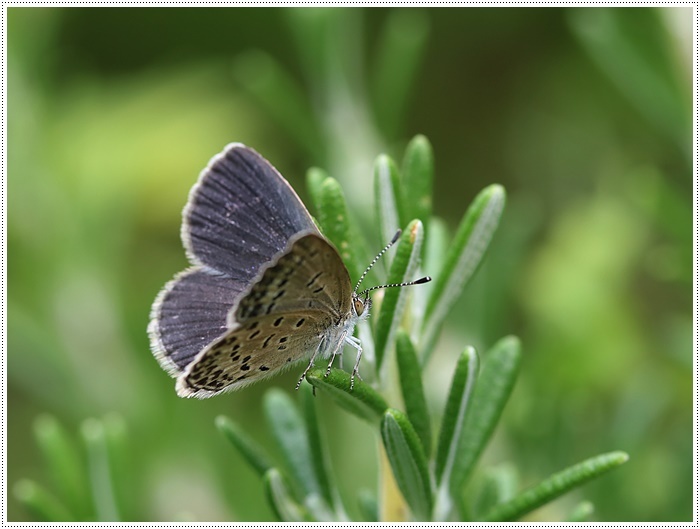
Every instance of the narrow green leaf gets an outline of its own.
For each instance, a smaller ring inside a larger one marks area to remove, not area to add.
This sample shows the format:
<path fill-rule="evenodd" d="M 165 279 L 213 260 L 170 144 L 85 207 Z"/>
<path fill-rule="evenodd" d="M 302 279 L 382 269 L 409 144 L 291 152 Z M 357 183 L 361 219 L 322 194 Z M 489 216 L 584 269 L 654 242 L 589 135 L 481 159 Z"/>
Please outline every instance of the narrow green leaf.
<path fill-rule="evenodd" d="M 278 123 L 283 130 L 315 159 L 323 159 L 324 154 L 323 149 L 324 144 L 317 123 L 313 118 L 313 110 L 301 87 L 272 56 L 259 50 L 253 50 L 241 54 L 236 58 L 233 67 L 233 73 L 236 80 L 253 100 L 273 119 Z"/>
<path fill-rule="evenodd" d="M 440 482 L 446 469 L 450 474 L 459 446 L 459 441 L 464 428 L 467 411 L 471 403 L 472 393 L 475 386 L 479 367 L 479 358 L 474 347 L 468 346 L 459 357 L 453 377 L 442 420 L 437 449 L 435 470 L 436 478 Z"/>
<path fill-rule="evenodd" d="M 397 167 L 393 160 L 386 155 L 380 155 L 374 163 L 374 186 L 376 215 L 379 225 L 381 240 L 386 243 L 392 239 L 398 228 L 407 224 L 408 220 L 403 210 L 403 192 Z"/>
<path fill-rule="evenodd" d="M 384 294 L 375 326 L 374 340 L 377 372 L 381 372 L 382 363 L 393 344 L 393 337 L 403 317 L 403 311 L 409 292 L 407 288 L 389 288 L 384 290 Z M 397 284 L 416 279 L 415 274 L 420 258 L 420 253 L 423 241 L 423 228 L 420 220 L 414 220 L 407 227 L 396 246 L 396 253 L 391 265 L 388 280 L 388 284 Z M 419 286 L 409 288 L 421 288 Z"/>
<path fill-rule="evenodd" d="M 530 512 L 564 494 L 572 489 L 625 463 L 630 458 L 626 453 L 617 451 L 597 456 L 567 468 L 549 477 L 537 485 L 527 489 L 511 500 L 494 508 L 485 516 L 483 521 L 490 522 L 508 522 L 516 520 Z"/>
<path fill-rule="evenodd" d="M 33 521 L 42 522 L 69 522 L 88 521 L 79 519 L 73 513 L 48 491 L 38 484 L 29 480 L 21 480 L 15 486 L 13 490 L 15 497 L 34 518 Z"/>
<path fill-rule="evenodd" d="M 383 397 L 368 385 L 360 380 L 355 380 L 354 388 L 350 391 L 350 374 L 340 369 L 332 369 L 329 376 L 325 378 L 325 369 L 313 368 L 308 373 L 306 378 L 309 383 L 327 393 L 343 408 L 364 420 L 376 424 L 389 407 Z"/>
<path fill-rule="evenodd" d="M 432 507 L 432 493 L 427 461 L 420 441 L 408 418 L 400 410 L 390 409 L 384 414 L 381 424 L 381 435 L 396 482 L 413 514 L 417 521 L 429 521 Z"/>
<path fill-rule="evenodd" d="M 289 395 L 278 389 L 271 389 L 265 393 L 263 403 L 267 421 L 278 446 L 299 493 L 299 497 L 302 498 L 310 494 L 321 494 L 321 488 L 314 471 L 314 466 L 305 422 Z"/>
<path fill-rule="evenodd" d="M 225 416 L 218 416 L 215 420 L 216 427 L 231 443 L 240 453 L 252 468 L 262 477 L 272 466 L 270 458 L 262 449 L 259 444 L 253 440 L 233 421 Z"/>
<path fill-rule="evenodd" d="M 479 367 L 479 358 L 474 347 L 467 347 L 459 357 L 443 415 L 436 453 L 435 468 L 435 474 L 438 485 L 438 491 L 436 497 L 436 505 L 433 518 L 436 521 L 449 521 L 453 515 L 455 500 L 459 496 L 450 489 L 450 484 L 455 462 L 458 456 L 465 427 L 468 409 L 472 406 L 471 401 Z"/>
<path fill-rule="evenodd" d="M 591 518 L 595 510 L 594 505 L 589 501 L 582 501 L 576 506 L 569 516 L 565 521 L 569 523 L 578 523 L 590 521 Z"/>
<path fill-rule="evenodd" d="M 364 269 L 359 264 L 358 255 L 359 249 L 363 247 L 359 237 L 355 235 L 349 219 L 348 210 L 343 192 L 339 184 L 335 179 L 328 177 L 321 184 L 319 196 L 318 219 L 323 229 L 324 234 L 329 238 L 339 252 L 351 275 L 351 279 L 359 278 Z"/>
<path fill-rule="evenodd" d="M 469 475 L 495 428 L 517 377 L 521 357 L 519 340 L 515 337 L 510 336 L 502 339 L 494 345 L 484 358 L 482 370 L 478 378 L 462 430 L 449 484 L 449 488 L 453 497 L 457 497 L 464 482 Z"/>
<path fill-rule="evenodd" d="M 358 494 L 358 505 L 361 516 L 364 522 L 374 523 L 379 521 L 379 507 L 376 494 L 366 489 L 361 489 Z"/>
<path fill-rule="evenodd" d="M 138 516 L 138 499 L 135 493 L 134 482 L 135 470 L 132 464 L 133 460 L 129 443 L 129 435 L 125 419 L 120 414 L 112 412 L 105 415 L 102 420 L 105 433 L 105 437 L 116 503 L 119 507 L 119 511 L 124 519 L 133 519 Z"/>
<path fill-rule="evenodd" d="M 429 234 L 432 211 L 432 192 L 434 173 L 434 158 L 431 144 L 424 135 L 416 135 L 406 148 L 402 166 L 403 186 L 406 196 L 406 214 L 409 219 L 418 218 L 423 224 L 425 231 Z M 422 256 L 426 256 L 425 250 Z"/>
<path fill-rule="evenodd" d="M 340 497 L 333 492 L 336 490 L 332 479 L 331 468 L 327 450 L 322 442 L 317 413 L 311 386 L 307 384 L 303 384 L 299 389 L 301 396 L 301 407 L 307 430 L 313 470 L 320 488 L 320 492 L 327 505 L 333 507 L 339 507 Z"/>
<path fill-rule="evenodd" d="M 74 443 L 54 417 L 49 415 L 40 415 L 34 423 L 34 434 L 47 466 L 49 474 L 55 487 L 60 493 L 60 500 L 80 519 L 88 519 L 93 516 L 92 509 L 88 502 L 89 497 L 85 466 Z"/>
<path fill-rule="evenodd" d="M 395 138 L 399 130 L 409 100 L 410 90 L 414 86 L 414 80 L 419 70 L 426 46 L 429 29 L 428 20 L 424 13 L 417 10 L 396 10 L 389 13 L 377 46 L 376 60 L 373 66 L 373 74 L 371 78 L 371 91 L 375 113 L 381 128 L 387 138 Z"/>
<path fill-rule="evenodd" d="M 432 436 L 429 415 L 424 393 L 421 368 L 413 345 L 410 338 L 406 332 L 399 330 L 397 334 L 396 347 L 396 354 L 402 393 L 407 414 L 422 443 L 426 457 L 430 457 L 432 446 Z"/>
<path fill-rule="evenodd" d="M 432 217 L 430 221 L 429 229 L 426 233 L 426 242 L 425 246 L 426 250 L 423 263 L 423 268 L 427 274 L 436 277 L 443 268 L 449 245 L 449 233 L 444 221 L 438 217 Z M 430 284 L 430 288 L 434 287 L 435 282 Z"/>
<path fill-rule="evenodd" d="M 314 211 L 318 212 L 321 208 L 321 200 L 322 192 L 321 190 L 323 183 L 328 176 L 326 172 L 320 168 L 312 167 L 307 170 L 306 177 L 306 184 L 314 207 Z"/>
<path fill-rule="evenodd" d="M 81 433 L 87 449 L 91 487 L 98 522 L 120 522 L 120 516 L 115 495 L 112 472 L 110 467 L 107 443 L 104 425 L 96 419 L 86 419 L 81 426 Z"/>
<path fill-rule="evenodd" d="M 263 477 L 263 482 L 266 495 L 268 501 L 279 520 L 283 522 L 302 522 L 313 521 L 306 509 L 296 502 L 290 493 L 289 488 L 279 470 L 273 467 L 266 472 Z"/>
<path fill-rule="evenodd" d="M 429 230 L 425 232 L 422 261 L 418 275 L 425 275 L 436 277 L 443 266 L 449 243 L 448 230 L 443 220 L 434 216 L 430 221 Z M 421 332 L 426 316 L 426 308 L 436 282 L 432 281 L 413 290 L 410 307 L 413 315 L 413 321 L 411 327 L 411 337 L 415 345 L 420 343 Z M 425 360 L 429 355 L 418 353 L 420 362 L 425 366 Z"/>
<path fill-rule="evenodd" d="M 476 270 L 498 225 L 505 202 L 505 190 L 499 185 L 491 185 L 485 189 L 476 197 L 463 218 L 457 233 L 449 249 L 444 265 L 435 282 L 426 309 L 426 319 L 424 323 L 420 346 L 421 355 L 424 363 L 431 349 L 441 325 L 455 301 L 460 295 L 464 287 Z"/>

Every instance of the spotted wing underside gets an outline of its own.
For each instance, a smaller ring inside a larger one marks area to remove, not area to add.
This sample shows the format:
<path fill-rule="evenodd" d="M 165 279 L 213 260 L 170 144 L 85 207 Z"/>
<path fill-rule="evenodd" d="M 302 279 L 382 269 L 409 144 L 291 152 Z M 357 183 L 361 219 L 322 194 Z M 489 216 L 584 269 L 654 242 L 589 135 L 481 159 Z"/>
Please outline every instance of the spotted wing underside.
<path fill-rule="evenodd" d="M 229 331 L 203 350 L 179 379 L 177 389 L 180 396 L 208 397 L 218 392 L 237 389 L 270 375 L 312 354 L 330 334 L 330 328 L 342 325 L 351 313 L 352 287 L 348 273 L 337 251 L 322 236 L 311 233 L 292 240 L 288 248 L 267 268 L 261 271 L 257 280 L 243 295 L 229 315 Z"/>
<path fill-rule="evenodd" d="M 305 358 L 319 347 L 323 335 L 322 330 L 332 323 L 328 314 L 320 311 L 299 311 L 292 314 L 281 315 L 277 314 L 263 315 L 249 319 L 244 324 L 222 336 L 213 342 L 177 381 L 178 396 L 203 398 L 212 396 L 218 392 L 235 390 L 267 377 L 295 364 Z"/>

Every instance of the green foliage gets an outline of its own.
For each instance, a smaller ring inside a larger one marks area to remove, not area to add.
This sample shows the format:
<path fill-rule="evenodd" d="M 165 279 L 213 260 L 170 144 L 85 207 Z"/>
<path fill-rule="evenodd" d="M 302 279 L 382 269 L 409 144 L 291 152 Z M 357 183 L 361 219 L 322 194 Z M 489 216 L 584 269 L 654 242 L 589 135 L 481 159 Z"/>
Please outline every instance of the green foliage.
<path fill-rule="evenodd" d="M 389 409 L 384 416 L 380 427 L 381 435 L 392 470 L 398 486 L 417 521 L 429 521 L 432 508 L 433 497 L 427 460 L 420 440 L 407 416 L 398 410 Z"/>
<path fill-rule="evenodd" d="M 505 191 L 500 185 L 491 185 L 478 195 L 465 214 L 436 278 L 436 282 L 429 297 L 421 335 L 421 347 L 423 360 L 427 359 L 432 349 L 441 325 L 466 284 L 476 271 L 481 261 L 500 219 L 505 201 Z"/>
<path fill-rule="evenodd" d="M 551 476 L 535 486 L 528 488 L 509 501 L 494 506 L 486 515 L 483 521 L 490 522 L 507 522 L 516 520 L 533 510 L 578 486 L 626 462 L 629 458 L 625 452 L 613 452 L 594 457 L 563 470 Z M 579 512 L 573 515 L 580 516 Z"/>
<path fill-rule="evenodd" d="M 374 173 L 375 213 L 379 223 L 382 240 L 390 241 L 394 235 L 398 226 L 403 226 L 409 221 L 404 211 L 405 205 L 405 198 L 401 195 L 404 189 L 401 185 L 399 173 L 396 165 L 392 159 L 385 155 L 380 155 L 375 162 Z"/>
<path fill-rule="evenodd" d="M 300 391 L 300 403 L 279 389 L 268 390 L 262 405 L 280 465 L 232 419 L 219 415 L 215 425 L 261 478 L 267 499 L 278 520 L 286 522 L 349 521 L 332 470 L 314 397 L 316 390 L 377 429 L 393 475 L 380 478 L 395 481 L 410 511 L 409 521 L 514 521 L 577 486 L 627 461 L 627 455 L 619 452 L 598 456 L 562 471 L 514 495 L 515 483 L 512 473 L 491 472 L 469 506 L 463 503 L 463 490 L 497 424 L 517 378 L 521 356 L 519 339 L 510 336 L 498 341 L 484 357 L 482 368 L 475 348 L 467 347 L 458 359 L 442 419 L 436 450 L 433 454 L 431 422 L 422 382 L 424 364 L 430 357 L 438 328 L 478 265 L 496 229 L 506 196 L 501 186 L 490 186 L 475 198 L 443 258 L 429 261 L 440 269 L 423 314 L 408 309 L 410 294 L 424 285 L 386 289 L 374 315 L 372 341 L 376 371 L 373 384 L 358 380 L 351 389 L 349 372 L 338 369 L 311 369 Z M 47 521 L 68 520 L 117 521 L 122 515 L 113 475 L 124 439 L 123 432 L 115 443 L 115 421 L 87 420 L 81 429 L 87 457 L 87 472 L 81 470 L 81 458 L 56 421 L 46 416 L 36 422 L 36 436 L 62 497 L 56 497 L 36 483 L 25 480 L 17 484 L 14 495 L 36 516 Z M 442 224 L 431 217 L 428 189 L 433 178 L 432 151 L 426 138 L 418 137 L 409 144 L 404 164 L 405 175 L 400 175 L 394 162 L 383 154 L 375 165 L 377 202 L 396 209 L 390 218 L 400 219 L 399 211 L 407 211 L 437 227 Z M 360 247 L 339 183 L 320 170 L 312 170 L 306 175 L 322 229 L 336 245 L 353 275 L 362 273 L 355 249 Z M 416 279 L 423 245 L 423 222 L 418 218 L 410 221 L 399 239 L 389 268 L 388 281 L 396 284 Z M 389 507 L 364 494 L 359 500 L 364 517 L 375 520 Z M 398 384 L 406 413 L 387 404 L 396 393 L 391 384 Z M 416 331 L 423 348 L 422 363 L 409 332 Z M 585 518 L 590 510 L 582 506 L 570 515 L 573 519 Z M 390 376 L 394 351 L 399 381 Z M 89 488 L 92 504 L 82 503 Z M 378 226 L 387 232 L 380 213 Z M 405 184 L 419 191 L 408 193 Z"/>
<path fill-rule="evenodd" d="M 350 374 L 346 372 L 335 369 L 326 377 L 323 369 L 316 368 L 309 371 L 306 378 L 308 382 L 333 398 L 339 405 L 362 419 L 371 422 L 378 421 L 384 413 L 388 406 L 384 398 L 370 386 L 361 381 L 355 381 L 354 387 L 350 391 Z"/>
<path fill-rule="evenodd" d="M 118 522 L 125 516 L 130 516 L 133 500 L 128 497 L 134 491 L 126 492 L 130 487 L 129 478 L 122 475 L 119 467 L 123 462 L 123 455 L 127 449 L 122 420 L 115 416 L 107 416 L 102 419 L 88 419 L 83 422 L 80 429 L 82 444 L 72 440 L 53 416 L 43 415 L 35 420 L 34 431 L 52 481 L 51 488 L 54 492 L 31 480 L 25 479 L 18 482 L 13 491 L 16 498 L 39 520 L 45 522 Z"/>
<path fill-rule="evenodd" d="M 232 443 L 247 462 L 262 478 L 272 466 L 270 458 L 238 425 L 225 416 L 220 416 L 216 418 L 216 425 L 223 435 Z"/>
<path fill-rule="evenodd" d="M 465 420 L 475 384 L 478 371 L 479 359 L 473 347 L 467 347 L 460 356 L 452 378 L 452 383 L 443 416 L 436 456 L 436 477 L 442 488 L 447 488 L 452 481 L 450 473 L 453 468 L 465 427 Z"/>
<path fill-rule="evenodd" d="M 408 332 L 412 326 L 424 330 L 426 319 L 431 333 L 436 333 L 446 314 L 477 267 L 498 224 L 506 194 L 500 186 L 491 186 L 481 193 L 468 210 L 441 267 L 437 288 L 433 288 L 424 321 L 416 320 L 401 297 L 409 295 L 409 287 L 386 290 L 375 318 L 372 335 L 378 373 L 375 384 L 359 382 L 350 390 L 350 373 L 334 368 L 327 377 L 323 368 L 310 369 L 307 379 L 311 386 L 333 399 L 341 407 L 377 428 L 394 477 L 381 476 L 395 481 L 411 513 L 406 521 L 513 521 L 588 480 L 627 461 L 623 452 L 598 456 L 556 474 L 533 487 L 515 495 L 516 481 L 512 472 L 496 471 L 488 474 L 471 506 L 463 504 L 462 492 L 494 430 L 515 384 L 521 359 L 520 341 L 512 336 L 501 339 L 484 356 L 482 368 L 475 348 L 467 347 L 458 360 L 442 419 L 437 449 L 432 453 L 431 421 L 424 395 L 422 365 Z M 265 473 L 265 487 L 272 507 L 282 521 L 334 521 L 347 519 L 338 490 L 334 487 L 312 397 L 307 385 L 302 385 L 301 414 L 290 398 L 278 390 L 269 390 L 264 401 L 268 422 L 290 476 L 275 467 Z M 318 218 L 325 233 L 345 248 L 354 247 L 346 207 L 337 183 L 322 172 L 309 172 L 308 180 L 320 211 Z M 399 240 L 389 271 L 389 283 L 400 283 L 416 277 L 423 239 L 423 223 L 417 219 L 411 221 Z M 394 162 L 383 154 L 375 165 L 375 189 L 377 202 L 397 209 L 406 191 L 396 184 L 402 181 Z M 412 185 L 425 190 L 417 175 L 432 180 L 432 157 L 423 153 L 431 152 L 426 139 L 419 136 L 410 145 L 405 167 L 413 167 Z M 390 407 L 382 394 L 393 395 L 385 364 L 396 350 L 398 380 L 406 412 Z M 240 441 L 239 429 L 228 427 L 224 431 L 255 469 L 264 468 L 258 456 L 251 456 L 250 443 Z M 376 519 L 375 512 L 384 512 L 386 506 L 377 505 L 372 496 L 363 495 L 361 502 L 365 518 Z M 585 517 L 589 511 L 582 507 L 571 514 L 575 518 Z M 295 481 L 294 495 L 285 483 Z M 431 346 L 424 353 L 425 360 L 431 356 Z M 344 254 L 346 261 L 352 262 L 349 252 Z M 435 343 L 432 335 L 424 344 Z M 426 216 L 431 211 L 418 208 Z M 380 213 L 378 227 L 383 230 Z M 389 217 L 400 218 L 396 212 Z"/>
<path fill-rule="evenodd" d="M 348 209 L 343 192 L 338 182 L 334 178 L 327 177 L 320 182 L 320 187 L 310 192 L 318 201 L 318 220 L 326 236 L 334 243 L 350 272 L 355 277 L 359 277 L 364 268 L 360 263 L 357 252 L 364 246 L 352 244 L 359 239 L 350 222 Z M 312 185 L 318 183 L 314 177 L 309 177 Z"/>
<path fill-rule="evenodd" d="M 387 355 L 388 346 L 393 343 L 394 333 L 399 326 L 404 315 L 404 308 L 410 291 L 406 288 L 387 288 L 384 293 L 375 323 L 374 342 L 374 347 L 376 358 L 376 367 L 378 371 L 382 369 L 384 359 Z M 400 284 L 415 279 L 423 241 L 423 228 L 420 220 L 414 220 L 407 227 L 396 245 L 396 252 L 391 264 L 388 277 L 388 284 Z"/>
<path fill-rule="evenodd" d="M 425 398 L 422 379 L 422 373 L 415 349 L 410 338 L 404 330 L 398 330 L 396 341 L 396 357 L 403 400 L 407 414 L 421 441 L 426 456 L 431 455 L 432 437 L 429 412 Z"/>

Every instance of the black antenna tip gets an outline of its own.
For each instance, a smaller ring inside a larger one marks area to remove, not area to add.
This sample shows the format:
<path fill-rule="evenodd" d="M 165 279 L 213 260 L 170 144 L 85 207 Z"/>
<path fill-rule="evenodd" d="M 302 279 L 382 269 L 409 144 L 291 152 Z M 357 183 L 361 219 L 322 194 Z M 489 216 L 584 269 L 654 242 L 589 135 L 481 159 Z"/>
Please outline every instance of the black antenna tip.
<path fill-rule="evenodd" d="M 396 233 L 392 239 L 390 244 L 392 244 L 392 245 L 397 242 L 402 233 L 402 231 L 400 228 Z"/>
<path fill-rule="evenodd" d="M 423 284 L 431 281 L 433 279 L 429 276 L 427 276 L 414 281 L 414 284 Z"/>

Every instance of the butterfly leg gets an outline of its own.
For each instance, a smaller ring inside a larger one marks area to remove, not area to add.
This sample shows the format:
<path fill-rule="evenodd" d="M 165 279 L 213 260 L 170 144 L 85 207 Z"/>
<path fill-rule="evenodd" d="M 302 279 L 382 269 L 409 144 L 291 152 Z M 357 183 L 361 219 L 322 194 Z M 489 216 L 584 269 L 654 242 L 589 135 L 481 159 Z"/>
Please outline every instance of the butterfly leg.
<path fill-rule="evenodd" d="M 306 377 L 308 372 L 314 364 L 315 359 L 321 350 L 323 343 L 323 339 L 319 344 L 318 348 L 316 349 L 311 358 L 309 363 L 303 372 L 298 381 L 294 390 L 298 390 L 301 384 Z"/>
<path fill-rule="evenodd" d="M 356 376 L 359 380 L 363 380 L 362 379 L 359 374 L 359 366 L 363 350 L 361 345 L 361 341 L 357 338 L 353 336 L 348 336 L 345 340 L 348 344 L 355 348 L 358 351 L 355 364 L 353 370 L 351 377 L 351 381 L 350 388 L 352 390 L 354 386 L 354 380 Z"/>
<path fill-rule="evenodd" d="M 342 353 L 342 347 L 346 340 L 347 333 L 345 331 L 341 336 L 337 346 L 336 347 L 333 352 L 324 377 L 328 377 L 330 374 L 333 362 L 337 355 Z"/>

